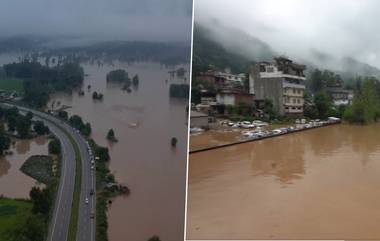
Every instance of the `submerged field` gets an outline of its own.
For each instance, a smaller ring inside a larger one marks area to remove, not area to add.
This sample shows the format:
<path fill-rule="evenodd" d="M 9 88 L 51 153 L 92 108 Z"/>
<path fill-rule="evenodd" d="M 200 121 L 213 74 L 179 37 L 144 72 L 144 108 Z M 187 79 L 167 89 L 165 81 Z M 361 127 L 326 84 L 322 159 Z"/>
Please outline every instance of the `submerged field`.
<path fill-rule="evenodd" d="M 13 232 L 21 223 L 25 223 L 25 221 L 28 216 L 27 214 L 31 213 L 32 205 L 30 201 L 18 199 L 16 200 L 14 199 L 0 198 L 0 241 L 10 241 L 9 234 Z"/>

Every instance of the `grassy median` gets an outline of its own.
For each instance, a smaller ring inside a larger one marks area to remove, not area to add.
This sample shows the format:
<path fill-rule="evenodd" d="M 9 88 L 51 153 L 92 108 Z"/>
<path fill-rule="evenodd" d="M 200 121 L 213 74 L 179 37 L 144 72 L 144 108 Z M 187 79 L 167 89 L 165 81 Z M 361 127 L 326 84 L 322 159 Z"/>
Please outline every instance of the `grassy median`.
<path fill-rule="evenodd" d="M 75 176 L 75 183 L 73 197 L 71 212 L 70 223 L 68 233 L 68 241 L 76 241 L 77 228 L 78 224 L 79 206 L 80 201 L 81 185 L 81 167 L 82 169 L 81 161 L 81 157 L 79 148 L 77 144 L 73 138 L 67 131 L 62 128 L 61 128 L 68 137 L 70 141 L 74 148 L 75 154 L 76 163 Z"/>

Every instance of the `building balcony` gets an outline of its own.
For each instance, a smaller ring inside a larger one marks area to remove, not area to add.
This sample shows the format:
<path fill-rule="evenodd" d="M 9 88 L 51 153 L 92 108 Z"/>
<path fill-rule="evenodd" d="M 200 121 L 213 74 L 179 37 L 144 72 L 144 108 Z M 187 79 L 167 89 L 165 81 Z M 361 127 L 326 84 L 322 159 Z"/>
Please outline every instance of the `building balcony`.
<path fill-rule="evenodd" d="M 300 103 L 284 103 L 285 108 L 286 107 L 291 107 L 289 108 L 294 107 L 303 107 L 304 104 L 303 101 Z"/>
<path fill-rule="evenodd" d="M 297 75 L 287 74 L 284 73 L 280 71 L 275 71 L 273 72 L 260 72 L 260 77 L 263 78 L 287 78 L 300 80 L 305 81 L 306 79 L 306 77 Z"/>
<path fill-rule="evenodd" d="M 283 82 L 283 88 L 293 88 L 300 89 L 304 89 L 306 88 L 304 84 L 297 84 L 285 82 Z"/>
<path fill-rule="evenodd" d="M 288 92 L 284 92 L 283 95 L 289 97 L 297 97 L 298 98 L 303 97 L 303 93 L 298 93 Z"/>

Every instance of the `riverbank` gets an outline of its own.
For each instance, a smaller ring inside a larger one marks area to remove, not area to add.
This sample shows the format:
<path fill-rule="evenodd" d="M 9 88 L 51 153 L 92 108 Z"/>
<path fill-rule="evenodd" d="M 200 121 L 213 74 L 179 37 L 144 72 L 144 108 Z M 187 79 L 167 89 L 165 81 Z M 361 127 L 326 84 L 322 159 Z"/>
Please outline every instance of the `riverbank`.
<path fill-rule="evenodd" d="M 341 123 L 340 120 L 334 120 L 336 121 L 318 122 L 315 124 L 311 124 L 299 125 L 295 127 L 286 127 L 275 129 L 271 128 L 271 130 L 264 132 L 260 130 L 261 135 L 253 135 L 256 133 L 252 132 L 253 136 L 248 138 L 243 139 L 245 140 L 230 141 L 229 143 L 217 144 L 213 146 L 207 146 L 189 150 L 189 154 L 211 150 L 221 148 L 223 148 L 235 145 L 242 144 L 250 142 L 257 141 L 265 139 L 289 134 L 298 132 L 322 127 Z M 239 131 L 235 133 L 238 133 L 239 135 L 243 132 Z M 234 138 L 237 139 L 236 137 L 240 137 L 235 135 L 234 134 Z M 190 138 L 190 146 L 191 144 L 191 136 Z M 198 134 L 201 135 L 203 134 Z"/>

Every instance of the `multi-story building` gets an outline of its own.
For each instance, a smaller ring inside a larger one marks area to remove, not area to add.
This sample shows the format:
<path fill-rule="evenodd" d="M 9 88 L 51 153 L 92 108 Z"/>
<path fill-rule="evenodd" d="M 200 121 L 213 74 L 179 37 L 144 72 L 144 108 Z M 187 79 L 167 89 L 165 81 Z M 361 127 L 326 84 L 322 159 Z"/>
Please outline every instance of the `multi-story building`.
<path fill-rule="evenodd" d="M 245 84 L 243 83 L 245 79 L 245 74 L 243 73 L 237 74 L 233 74 L 225 72 L 212 70 L 208 70 L 208 71 L 200 73 L 198 77 L 197 75 L 197 80 L 201 82 L 212 84 L 213 84 L 220 87 L 221 86 L 227 86 L 241 85 Z"/>
<path fill-rule="evenodd" d="M 305 80 L 304 70 L 307 69 L 305 65 L 298 64 L 285 57 L 279 57 L 274 59 L 274 62 L 259 62 L 252 65 L 251 66 L 249 81 L 250 94 L 255 94 L 255 101 L 263 101 L 266 99 L 272 100 L 274 110 L 281 115 L 303 115 Z"/>
<path fill-rule="evenodd" d="M 237 106 L 240 104 L 254 105 L 254 95 L 247 93 L 247 92 L 240 89 L 236 89 L 224 88 L 226 89 L 221 89 L 217 92 L 216 97 L 216 103 L 220 105 L 229 106 L 229 105 L 233 106 Z"/>
<path fill-rule="evenodd" d="M 341 86 L 337 87 L 326 87 L 326 91 L 330 96 L 335 106 L 351 104 L 354 96 L 354 94 L 352 90 L 347 90 L 345 89 Z"/>

